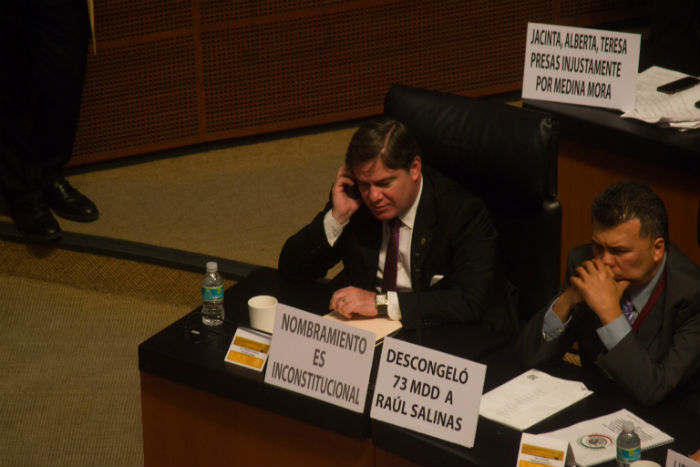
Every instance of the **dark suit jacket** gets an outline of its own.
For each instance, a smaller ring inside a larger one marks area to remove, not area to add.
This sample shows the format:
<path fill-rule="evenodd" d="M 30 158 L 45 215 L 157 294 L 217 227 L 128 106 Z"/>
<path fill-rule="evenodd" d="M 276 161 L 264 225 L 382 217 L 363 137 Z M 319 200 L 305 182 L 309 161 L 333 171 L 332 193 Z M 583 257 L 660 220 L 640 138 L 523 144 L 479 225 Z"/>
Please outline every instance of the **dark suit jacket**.
<path fill-rule="evenodd" d="M 543 319 L 547 309 L 542 310 L 525 325 L 519 337 L 517 345 L 519 356 L 528 367 L 537 367 L 562 356 L 571 346 L 574 341 L 578 341 L 583 366 L 594 365 L 623 386 L 643 404 L 651 405 L 658 402 L 693 375 L 697 376 L 700 363 L 700 331 L 699 270 L 695 264 L 674 246 L 667 248 L 666 285 L 664 291 L 647 315 L 637 331 L 631 331 L 611 350 L 607 351 L 596 331 L 602 325 L 596 314 L 582 302 L 572 312 L 571 321 L 562 335 L 553 341 L 545 342 L 542 336 Z M 569 255 L 565 286 L 576 267 L 592 256 L 590 245 L 575 247 Z"/>
<path fill-rule="evenodd" d="M 509 310 L 495 298 L 494 279 L 496 272 L 496 234 L 484 203 L 451 180 L 424 165 L 423 170 L 423 190 L 416 214 L 411 247 L 411 272 L 412 292 L 399 292 L 398 296 L 404 327 L 408 328 L 445 322 L 486 322 L 499 332 L 511 332 L 514 320 Z M 352 285 L 369 290 L 375 290 L 379 252 L 382 234 L 381 224 L 364 205 L 356 212 L 333 248 L 328 244 L 323 225 L 324 214 L 331 208 L 330 202 L 308 225 L 287 240 L 280 255 L 279 270 L 282 276 L 289 280 L 306 280 L 321 278 L 339 261 L 343 260 L 346 283 L 338 285 Z M 431 277 L 443 275 L 443 279 L 431 287 Z"/>

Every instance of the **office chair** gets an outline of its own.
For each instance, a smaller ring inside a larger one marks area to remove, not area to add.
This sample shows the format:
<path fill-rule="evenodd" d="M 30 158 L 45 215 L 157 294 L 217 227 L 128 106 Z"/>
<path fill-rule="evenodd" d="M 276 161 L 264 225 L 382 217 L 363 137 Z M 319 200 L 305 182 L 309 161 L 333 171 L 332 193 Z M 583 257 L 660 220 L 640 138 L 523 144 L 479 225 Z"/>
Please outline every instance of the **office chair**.
<path fill-rule="evenodd" d="M 431 91 L 397 84 L 392 86 L 385 99 L 384 114 L 404 122 L 422 148 L 423 162 L 455 180 L 486 202 L 499 235 L 500 260 L 507 280 L 518 289 L 517 317 L 525 321 L 548 303 L 560 288 L 561 206 L 557 199 L 557 173 L 558 123 L 552 116 L 499 103 Z"/>

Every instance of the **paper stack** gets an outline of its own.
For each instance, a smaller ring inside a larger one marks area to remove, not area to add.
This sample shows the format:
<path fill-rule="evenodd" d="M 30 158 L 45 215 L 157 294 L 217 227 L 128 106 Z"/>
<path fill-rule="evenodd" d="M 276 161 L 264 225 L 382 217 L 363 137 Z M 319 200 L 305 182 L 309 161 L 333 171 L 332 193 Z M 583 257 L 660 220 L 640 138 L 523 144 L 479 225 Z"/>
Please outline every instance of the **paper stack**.
<path fill-rule="evenodd" d="M 522 431 L 593 393 L 583 383 L 554 377 L 538 370 L 532 369 L 483 395 L 481 400 L 480 415 L 518 430 Z"/>
<path fill-rule="evenodd" d="M 347 319 L 335 311 L 333 311 L 323 316 L 334 321 L 341 322 L 348 325 L 374 333 L 376 336 L 376 345 L 378 345 L 382 342 L 384 337 L 392 335 L 402 329 L 402 322 L 398 320 L 392 320 L 387 317 L 376 317 L 370 318 L 356 317 L 353 319 Z"/>
<path fill-rule="evenodd" d="M 620 117 L 631 118 L 662 126 L 686 130 L 700 128 L 700 108 L 695 107 L 695 103 L 700 100 L 700 84 L 672 95 L 657 92 L 657 87 L 688 75 L 680 72 L 659 67 L 653 66 L 638 75 L 637 81 L 635 105 L 633 110 L 623 113 Z"/>
<path fill-rule="evenodd" d="M 581 466 L 589 466 L 608 462 L 616 458 L 616 439 L 621 430 L 624 421 L 629 420 L 634 424 L 635 430 L 640 437 L 642 451 L 673 442 L 674 438 L 646 422 L 624 408 L 610 414 L 581 422 L 566 428 L 543 434 L 547 436 L 568 441 L 572 449 L 576 465 Z"/>

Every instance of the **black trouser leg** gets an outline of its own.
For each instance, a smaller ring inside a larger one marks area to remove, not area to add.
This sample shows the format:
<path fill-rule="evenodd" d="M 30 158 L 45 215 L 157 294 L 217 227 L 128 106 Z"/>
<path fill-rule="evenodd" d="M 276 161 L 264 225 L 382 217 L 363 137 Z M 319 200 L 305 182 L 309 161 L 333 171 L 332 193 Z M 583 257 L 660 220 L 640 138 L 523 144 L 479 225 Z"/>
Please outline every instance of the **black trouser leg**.
<path fill-rule="evenodd" d="M 3 0 L 0 10 L 0 52 L 4 62 L 9 64 L 0 74 L 0 178 L 0 192 L 11 200 L 31 196 L 41 189 L 47 178 L 53 178 L 70 158 L 78 120 L 90 30 L 85 0 Z"/>

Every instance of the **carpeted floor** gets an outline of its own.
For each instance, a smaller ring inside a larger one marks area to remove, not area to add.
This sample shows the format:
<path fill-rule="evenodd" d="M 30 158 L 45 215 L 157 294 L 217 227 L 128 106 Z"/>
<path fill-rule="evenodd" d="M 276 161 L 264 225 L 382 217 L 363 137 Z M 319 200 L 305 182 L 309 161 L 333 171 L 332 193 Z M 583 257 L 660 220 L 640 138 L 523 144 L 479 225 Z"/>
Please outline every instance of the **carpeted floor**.
<path fill-rule="evenodd" d="M 0 241 L 0 366 L 3 370 L 0 388 L 0 465 L 66 466 L 71 465 L 143 465 L 139 377 L 137 354 L 138 344 L 199 305 L 199 274 L 92 254 Z"/>
<path fill-rule="evenodd" d="M 102 213 L 99 221 L 88 224 L 59 220 L 65 232 L 89 235 L 93 246 L 107 244 L 105 237 L 146 244 L 202 254 L 201 272 L 192 272 L 103 255 L 63 249 L 63 243 L 47 246 L 32 246 L 0 238 L 0 366 L 4 371 L 0 383 L 0 465 L 66 466 L 71 465 L 143 465 L 137 345 L 200 304 L 199 282 L 205 259 L 229 259 L 262 266 L 276 266 L 278 253 L 285 239 L 311 219 L 322 206 L 355 127 L 348 127 L 253 142 L 173 157 L 86 171 L 69 176 L 70 182 L 94 199 Z M 11 239 L 14 229 L 0 201 L 0 222 Z"/>
<path fill-rule="evenodd" d="M 82 223 L 58 219 L 65 231 L 119 239 L 204 254 L 216 258 L 225 258 L 257 265 L 276 267 L 278 255 L 284 240 L 309 221 L 323 206 L 338 168 L 342 165 L 349 140 L 357 126 L 348 126 L 329 130 L 232 145 L 227 147 L 102 170 L 93 170 L 68 177 L 70 182 L 94 200 L 100 210 L 100 219 L 92 223 Z M 0 205 L 0 221 L 11 222 L 4 208 Z"/>

